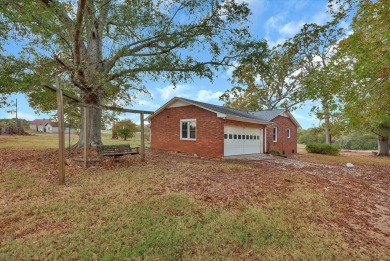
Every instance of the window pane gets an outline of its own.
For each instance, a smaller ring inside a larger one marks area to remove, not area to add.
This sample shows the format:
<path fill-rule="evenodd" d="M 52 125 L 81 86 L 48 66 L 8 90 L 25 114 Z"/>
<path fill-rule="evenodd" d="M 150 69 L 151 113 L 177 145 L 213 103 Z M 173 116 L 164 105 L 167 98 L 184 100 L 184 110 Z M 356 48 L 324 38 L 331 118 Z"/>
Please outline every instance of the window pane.
<path fill-rule="evenodd" d="M 246 139 L 249 140 L 249 135 L 246 135 Z"/>
<path fill-rule="evenodd" d="M 228 135 L 226 134 L 224 134 L 224 139 L 227 139 L 228 137 Z"/>
<path fill-rule="evenodd" d="M 190 133 L 190 138 L 192 139 L 196 139 L 196 132 L 191 130 Z"/>
<path fill-rule="evenodd" d="M 235 133 L 234 135 L 234 139 L 237 139 L 237 135 Z"/>
<path fill-rule="evenodd" d="M 273 140 L 276 141 L 277 137 L 277 128 L 273 128 Z"/>
<path fill-rule="evenodd" d="M 232 139 L 232 134 L 229 134 L 229 139 Z"/>
<path fill-rule="evenodd" d="M 195 139 L 196 137 L 196 122 L 191 122 L 189 123 L 190 133 L 190 137 L 191 139 Z"/>
<path fill-rule="evenodd" d="M 182 122 L 182 138 L 188 138 L 188 122 Z"/>
<path fill-rule="evenodd" d="M 242 135 L 242 139 L 245 139 L 245 135 Z"/>
<path fill-rule="evenodd" d="M 238 139 L 241 139 L 241 135 L 238 135 Z"/>

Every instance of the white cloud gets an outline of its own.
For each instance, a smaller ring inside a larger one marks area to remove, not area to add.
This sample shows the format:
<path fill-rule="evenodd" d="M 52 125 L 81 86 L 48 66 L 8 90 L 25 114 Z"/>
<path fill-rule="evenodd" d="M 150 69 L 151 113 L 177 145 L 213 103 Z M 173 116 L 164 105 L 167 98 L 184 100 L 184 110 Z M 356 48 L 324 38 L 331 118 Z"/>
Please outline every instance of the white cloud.
<path fill-rule="evenodd" d="M 19 119 L 23 119 L 26 120 L 31 121 L 37 118 L 35 115 L 30 114 L 22 112 L 18 112 L 18 117 Z M 11 119 L 15 118 L 15 114 L 13 113 L 8 113 L 6 116 L 7 119 Z"/>
<path fill-rule="evenodd" d="M 300 10 L 305 6 L 307 5 L 308 1 L 309 0 L 290 0 L 289 2 L 288 0 L 288 5 L 291 6 L 292 6 L 296 9 L 294 10 Z"/>
<path fill-rule="evenodd" d="M 291 37 L 293 36 L 300 31 L 302 27 L 302 26 L 306 23 L 302 20 L 298 21 L 292 21 L 281 26 L 280 26 L 278 30 L 280 34 L 285 35 L 283 36 Z"/>
<path fill-rule="evenodd" d="M 322 25 L 324 24 L 331 19 L 331 17 L 328 13 L 324 12 L 320 12 L 318 13 L 312 17 L 312 22 L 318 24 L 318 25 Z"/>
<path fill-rule="evenodd" d="M 270 32 L 277 28 L 281 22 L 285 20 L 286 12 L 283 12 L 276 15 L 277 16 L 272 16 L 266 21 L 265 26 L 266 35 L 269 36 Z"/>
<path fill-rule="evenodd" d="M 295 112 L 292 112 L 292 113 L 294 117 L 294 118 L 306 121 L 317 122 L 319 122 L 319 120 L 313 117 L 309 116 L 310 117 L 304 116 Z"/>
<path fill-rule="evenodd" d="M 207 102 L 211 100 L 218 100 L 219 98 L 223 93 L 218 91 L 217 92 L 213 92 L 209 90 L 202 90 L 198 91 L 196 100 L 199 101 L 203 102 Z"/>
<path fill-rule="evenodd" d="M 284 38 L 279 38 L 275 41 L 272 40 L 267 38 L 267 41 L 270 48 L 271 48 L 277 45 L 282 44 L 288 39 Z"/>
<path fill-rule="evenodd" d="M 138 105 L 143 106 L 147 106 L 151 108 L 158 108 L 161 106 L 157 104 L 147 100 L 138 100 L 137 103 Z"/>
<path fill-rule="evenodd" d="M 180 85 L 180 84 L 175 87 L 173 85 L 169 85 L 162 88 L 156 88 L 156 89 L 159 93 L 160 91 L 161 97 L 163 100 L 167 100 L 174 97 L 175 96 L 180 96 L 184 97 L 188 96 L 186 94 L 191 88 L 191 86 L 187 85 Z"/>
<path fill-rule="evenodd" d="M 208 102 L 212 100 L 218 101 L 223 92 L 219 91 L 215 91 L 202 89 L 189 85 L 179 85 L 174 89 L 172 85 L 169 85 L 162 88 L 155 88 L 161 95 L 161 99 L 165 101 L 174 97 L 180 97 L 187 98 L 203 102 Z M 139 105 L 151 106 L 153 104 L 150 102 L 145 100 L 137 101 Z M 161 107 L 154 103 L 154 108 Z"/>

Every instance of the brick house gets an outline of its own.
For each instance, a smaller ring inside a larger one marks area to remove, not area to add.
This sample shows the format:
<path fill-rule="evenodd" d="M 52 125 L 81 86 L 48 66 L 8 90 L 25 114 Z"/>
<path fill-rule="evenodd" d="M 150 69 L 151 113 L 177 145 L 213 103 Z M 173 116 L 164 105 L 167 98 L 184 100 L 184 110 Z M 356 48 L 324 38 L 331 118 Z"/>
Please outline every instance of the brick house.
<path fill-rule="evenodd" d="M 218 158 L 233 155 L 261 153 L 266 153 L 272 150 L 277 150 L 285 154 L 296 153 L 297 149 L 297 129 L 301 126 L 288 111 L 283 110 L 248 112 L 205 103 L 179 97 L 175 97 L 168 102 L 147 118 L 150 123 L 150 129 L 151 148 L 197 154 L 197 155 Z"/>

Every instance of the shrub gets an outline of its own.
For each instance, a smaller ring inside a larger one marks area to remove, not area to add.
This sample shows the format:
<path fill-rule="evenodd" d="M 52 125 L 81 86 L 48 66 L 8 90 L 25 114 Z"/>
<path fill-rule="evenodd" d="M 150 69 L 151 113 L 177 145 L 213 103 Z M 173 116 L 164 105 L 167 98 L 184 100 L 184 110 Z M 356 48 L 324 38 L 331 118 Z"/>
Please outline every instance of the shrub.
<path fill-rule="evenodd" d="M 271 149 L 270 154 L 277 156 L 282 156 L 282 153 L 280 151 L 276 150 L 272 150 Z"/>
<path fill-rule="evenodd" d="M 306 146 L 306 150 L 310 153 L 313 153 L 331 155 L 338 155 L 339 151 L 340 153 L 340 149 L 337 145 L 323 144 L 309 144 Z"/>

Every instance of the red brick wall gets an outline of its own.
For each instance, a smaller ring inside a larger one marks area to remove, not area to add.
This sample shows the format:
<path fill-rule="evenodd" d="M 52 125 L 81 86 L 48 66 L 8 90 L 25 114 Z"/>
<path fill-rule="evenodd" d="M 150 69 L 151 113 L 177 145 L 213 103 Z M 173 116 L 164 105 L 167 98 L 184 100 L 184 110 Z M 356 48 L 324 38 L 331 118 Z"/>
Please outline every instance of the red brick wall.
<path fill-rule="evenodd" d="M 182 107 L 167 108 L 151 119 L 151 148 L 184 152 L 189 153 L 195 153 L 201 156 L 205 156 L 218 158 L 223 157 L 223 137 L 224 131 L 222 119 L 217 118 L 215 113 L 191 105 Z M 185 119 L 197 119 L 196 134 L 196 141 L 184 140 L 180 140 L 180 120 Z"/>
<path fill-rule="evenodd" d="M 278 116 L 272 120 L 273 125 L 267 126 L 267 150 L 268 152 L 277 150 L 281 152 L 282 154 L 286 154 L 297 153 L 297 126 L 292 122 L 290 118 L 282 116 Z M 277 142 L 273 142 L 273 128 L 277 126 L 278 135 Z M 287 138 L 287 129 L 290 128 L 291 132 L 290 138 Z"/>
<path fill-rule="evenodd" d="M 215 158 L 219 158 L 223 157 L 224 149 L 224 124 L 257 128 L 264 128 L 264 125 L 227 120 L 217 118 L 216 114 L 195 106 L 186 106 L 182 107 L 167 108 L 151 119 L 151 148 L 183 152 L 196 154 L 200 156 L 206 156 Z M 184 119 L 197 119 L 197 141 L 180 140 L 180 120 Z"/>

